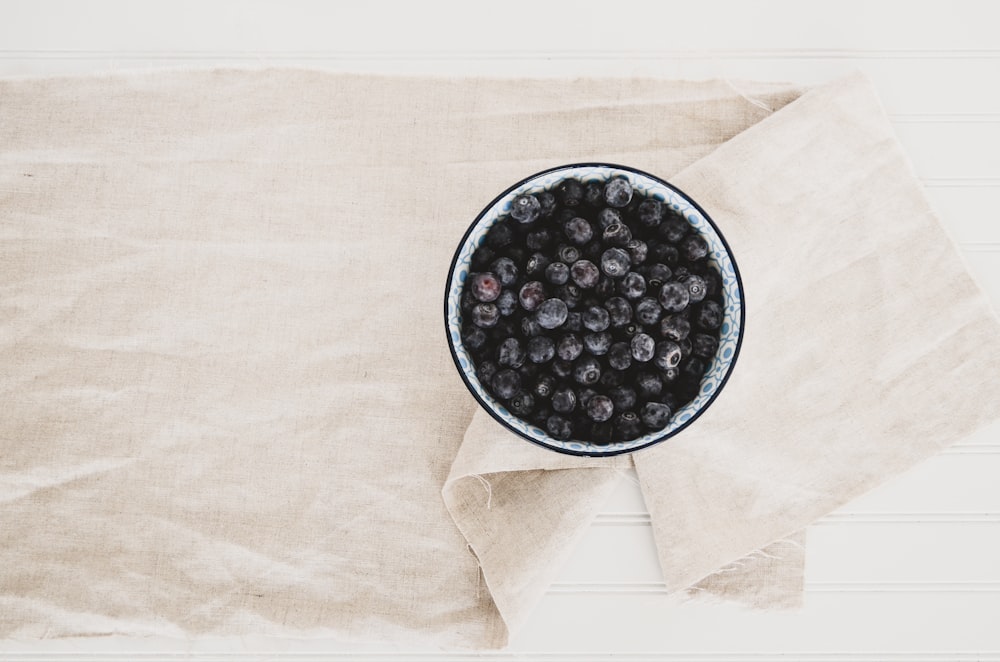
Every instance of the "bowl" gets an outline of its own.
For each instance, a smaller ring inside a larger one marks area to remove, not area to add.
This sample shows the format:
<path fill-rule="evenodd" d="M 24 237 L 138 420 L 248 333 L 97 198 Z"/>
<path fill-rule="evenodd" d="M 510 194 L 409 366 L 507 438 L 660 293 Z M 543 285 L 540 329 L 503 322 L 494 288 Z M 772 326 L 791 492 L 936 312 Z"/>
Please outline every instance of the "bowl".
<path fill-rule="evenodd" d="M 447 277 L 444 308 L 447 341 L 458 372 L 474 398 L 497 423 L 521 438 L 556 452 L 587 456 L 608 456 L 637 451 L 665 441 L 687 429 L 713 403 L 725 385 L 736 363 L 742 339 L 744 324 L 743 286 L 735 260 L 720 230 L 705 211 L 680 190 L 656 176 L 628 166 L 603 163 L 580 163 L 551 168 L 526 177 L 503 191 L 478 214 L 458 244 Z M 630 440 L 613 439 L 609 444 L 577 439 L 556 439 L 541 428 L 513 414 L 486 390 L 477 378 L 475 364 L 470 352 L 463 344 L 461 299 L 470 270 L 473 253 L 485 240 L 487 232 L 497 221 L 506 217 L 517 195 L 554 190 L 565 179 L 575 178 L 585 183 L 593 181 L 604 182 L 617 177 L 627 178 L 634 191 L 659 200 L 688 222 L 707 242 L 709 251 L 707 261 L 720 273 L 723 315 L 718 348 L 708 365 L 694 399 L 673 413 L 666 426 Z"/>

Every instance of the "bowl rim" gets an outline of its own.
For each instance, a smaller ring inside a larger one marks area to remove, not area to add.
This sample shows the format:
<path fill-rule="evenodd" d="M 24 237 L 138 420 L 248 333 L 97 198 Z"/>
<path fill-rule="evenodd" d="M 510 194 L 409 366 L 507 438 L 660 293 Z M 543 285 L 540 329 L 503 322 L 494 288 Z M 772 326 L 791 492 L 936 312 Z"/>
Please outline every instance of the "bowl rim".
<path fill-rule="evenodd" d="M 608 457 L 631 453 L 651 447 L 675 436 L 688 427 L 709 409 L 726 385 L 737 363 L 745 334 L 746 312 L 746 295 L 740 271 L 728 241 L 715 222 L 701 206 L 679 188 L 660 177 L 631 166 L 596 161 L 592 162 L 577 162 L 550 167 L 523 178 L 507 188 L 490 201 L 474 218 L 459 241 L 452 256 L 445 284 L 444 309 L 444 328 L 450 355 L 457 370 L 468 391 L 482 408 L 506 430 L 542 448 L 567 455 L 587 457 Z M 483 218 L 496 205 L 513 191 L 535 179 L 556 172 L 577 168 L 600 168 L 625 171 L 647 178 L 675 192 L 700 213 L 718 235 L 732 265 L 740 300 L 739 312 L 740 328 L 728 369 L 704 405 L 691 415 L 689 419 L 674 429 L 639 446 L 605 451 L 567 448 L 547 444 L 521 432 L 509 424 L 486 402 L 477 393 L 461 364 L 448 326 L 450 294 L 451 286 L 462 250 L 471 235 Z"/>

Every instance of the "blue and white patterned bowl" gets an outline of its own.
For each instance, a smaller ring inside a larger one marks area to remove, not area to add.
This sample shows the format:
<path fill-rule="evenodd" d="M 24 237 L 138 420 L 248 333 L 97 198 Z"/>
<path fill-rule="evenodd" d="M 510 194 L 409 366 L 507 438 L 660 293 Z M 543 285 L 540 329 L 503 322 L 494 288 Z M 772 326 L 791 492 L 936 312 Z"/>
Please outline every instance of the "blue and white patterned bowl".
<path fill-rule="evenodd" d="M 445 318 L 447 337 L 456 366 L 471 393 L 490 415 L 506 428 L 527 440 L 552 450 L 573 455 L 608 456 L 635 451 L 666 440 L 693 423 L 714 400 L 725 384 L 735 364 L 739 352 L 744 324 L 743 288 L 739 272 L 724 238 L 708 214 L 679 190 L 655 176 L 626 166 L 595 163 L 585 163 L 556 167 L 533 175 L 513 185 L 491 202 L 475 219 L 460 242 L 448 274 L 445 302 Z M 601 444 L 577 440 L 560 440 L 552 438 L 542 429 L 512 414 L 483 388 L 476 376 L 474 362 L 462 343 L 461 334 L 462 315 L 460 301 L 473 253 L 484 241 L 488 229 L 509 211 L 511 202 L 517 195 L 551 190 L 567 178 L 603 182 L 615 177 L 625 177 L 635 190 L 664 202 L 681 215 L 704 237 L 710 247 L 709 259 L 722 276 L 724 316 L 719 347 L 703 378 L 698 396 L 675 413 L 666 427 L 632 440 Z"/>

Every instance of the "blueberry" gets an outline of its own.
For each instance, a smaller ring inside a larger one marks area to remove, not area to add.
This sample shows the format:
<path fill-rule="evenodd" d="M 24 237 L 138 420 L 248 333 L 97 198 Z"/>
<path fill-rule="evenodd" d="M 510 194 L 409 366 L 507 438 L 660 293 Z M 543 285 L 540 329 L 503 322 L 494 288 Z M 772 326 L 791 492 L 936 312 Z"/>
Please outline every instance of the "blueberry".
<path fill-rule="evenodd" d="M 536 314 L 536 318 L 540 326 L 545 329 L 553 329 L 559 327 L 565 322 L 568 315 L 568 308 L 566 304 L 563 300 L 556 298 L 551 298 L 546 300 L 539 306 Z"/>
<path fill-rule="evenodd" d="M 635 390 L 631 387 L 623 385 L 610 389 L 609 394 L 616 409 L 622 411 L 632 409 L 637 404 L 637 395 Z"/>
<path fill-rule="evenodd" d="M 601 270 L 610 277 L 615 278 L 625 276 L 629 271 L 631 264 L 631 259 L 628 253 L 620 248 L 611 248 L 603 252 L 601 259 Z"/>
<path fill-rule="evenodd" d="M 647 228 L 653 228 L 660 225 L 664 216 L 664 207 L 662 201 L 650 198 L 643 201 L 639 206 L 637 210 L 637 215 L 639 224 Z"/>
<path fill-rule="evenodd" d="M 567 440 L 571 438 L 573 433 L 573 427 L 570 421 L 559 415 L 555 414 L 548 417 L 545 424 L 545 428 L 549 435 L 556 439 L 563 440 Z"/>
<path fill-rule="evenodd" d="M 619 290 L 627 299 L 637 299 L 641 297 L 646 293 L 647 285 L 645 278 L 638 273 L 633 271 L 626 274 L 619 284 Z"/>
<path fill-rule="evenodd" d="M 653 338 L 647 334 L 643 333 L 638 333 L 632 337 L 630 344 L 630 348 L 633 359 L 639 362 L 648 362 L 653 358 L 655 351 L 655 342 Z"/>
<path fill-rule="evenodd" d="M 614 407 L 610 398 L 604 395 L 595 395 L 589 399 L 585 406 L 587 415 L 592 421 L 601 422 L 609 420 L 612 416 L 614 412 Z"/>
<path fill-rule="evenodd" d="M 626 370 L 632 365 L 632 359 L 630 345 L 624 342 L 618 342 L 611 345 L 607 353 L 609 365 L 616 370 Z"/>
<path fill-rule="evenodd" d="M 576 245 L 581 246 L 590 241 L 593 237 L 593 228 L 587 220 L 581 217 L 574 217 L 564 225 L 564 232 L 569 241 Z"/>
<path fill-rule="evenodd" d="M 672 243 L 677 243 L 685 236 L 691 227 L 687 221 L 675 215 L 671 214 L 658 226 L 658 235 L 662 238 Z"/>
<path fill-rule="evenodd" d="M 490 381 L 494 394 L 498 397 L 505 400 L 510 398 L 516 394 L 520 389 L 521 385 L 520 375 L 515 371 L 510 369 L 505 369 L 497 372 Z"/>
<path fill-rule="evenodd" d="M 643 327 L 633 322 L 614 329 L 614 333 L 617 339 L 629 342 L 637 335 L 644 332 Z"/>
<path fill-rule="evenodd" d="M 668 405 L 657 402 L 647 402 L 643 407 L 640 413 L 641 420 L 646 427 L 655 430 L 663 429 L 669 422 L 672 412 Z"/>
<path fill-rule="evenodd" d="M 559 340 L 556 346 L 556 352 L 561 359 L 568 361 L 572 361 L 579 357 L 582 353 L 584 348 L 583 343 L 579 336 L 573 333 L 562 336 Z"/>
<path fill-rule="evenodd" d="M 604 196 L 606 203 L 612 207 L 621 208 L 627 206 L 632 199 L 633 192 L 630 183 L 624 178 L 619 177 L 610 180 L 605 184 L 604 191 Z"/>
<path fill-rule="evenodd" d="M 544 336 L 537 336 L 530 339 L 527 344 L 527 355 L 530 361 L 537 364 L 545 363 L 553 359 L 555 355 L 555 344 L 552 339 Z"/>
<path fill-rule="evenodd" d="M 607 389 L 620 386 L 624 383 L 626 375 L 624 371 L 615 369 L 609 369 L 607 370 L 603 370 L 601 377 L 598 383 L 601 387 Z"/>
<path fill-rule="evenodd" d="M 544 332 L 542 328 L 533 316 L 523 317 L 521 324 L 522 336 L 530 338 L 539 335 Z"/>
<path fill-rule="evenodd" d="M 668 282 L 661 287 L 658 297 L 660 303 L 664 311 L 670 313 L 675 313 L 683 310 L 689 305 L 690 296 L 688 288 L 681 283 L 675 282 Z"/>
<path fill-rule="evenodd" d="M 597 267 L 591 261 L 582 259 L 575 262 L 570 268 L 571 279 L 580 287 L 585 289 L 594 287 L 598 282 L 600 277 L 600 273 Z"/>
<path fill-rule="evenodd" d="M 497 363 L 501 366 L 512 368 L 518 368 L 523 364 L 526 358 L 526 353 L 522 344 L 517 338 L 507 338 L 498 346 L 497 353 Z"/>
<path fill-rule="evenodd" d="M 471 351 L 476 351 L 482 348 L 487 343 L 487 335 L 480 327 L 471 327 L 462 331 L 462 342 L 465 347 Z"/>
<path fill-rule="evenodd" d="M 665 243 L 656 243 L 650 249 L 648 258 L 668 266 L 676 265 L 679 259 L 679 251 L 672 245 Z"/>
<path fill-rule="evenodd" d="M 556 412 L 563 413 L 569 413 L 573 411 L 577 404 L 577 395 L 571 388 L 563 386 L 556 389 L 551 396 L 551 406 Z"/>
<path fill-rule="evenodd" d="M 699 303 L 707 296 L 707 284 L 704 278 L 694 274 L 690 274 L 682 283 L 688 288 L 690 303 Z"/>
<path fill-rule="evenodd" d="M 712 330 L 719 328 L 723 320 L 723 312 L 722 308 L 717 302 L 710 300 L 706 300 L 701 303 L 696 313 L 695 321 L 698 326 L 703 329 Z"/>
<path fill-rule="evenodd" d="M 593 332 L 598 332 L 606 330 L 610 324 L 610 314 L 604 307 L 592 306 L 584 311 L 582 315 L 582 319 L 584 327 Z"/>
<path fill-rule="evenodd" d="M 561 379 L 564 379 L 573 374 L 573 365 L 571 362 L 560 359 L 558 359 L 552 362 L 552 374 Z"/>
<path fill-rule="evenodd" d="M 577 397 L 578 403 L 581 408 L 586 407 L 590 400 L 590 399 L 599 394 L 596 390 L 585 386 L 577 391 Z"/>
<path fill-rule="evenodd" d="M 601 375 L 601 370 L 599 362 L 593 356 L 583 356 L 574 362 L 573 367 L 573 376 L 576 382 L 583 385 L 591 385 L 597 383 Z"/>
<path fill-rule="evenodd" d="M 525 237 L 525 245 L 532 250 L 542 250 L 551 244 L 554 239 L 554 235 L 550 229 L 546 228 L 542 228 L 535 231 L 529 232 Z"/>
<path fill-rule="evenodd" d="M 464 289 L 460 299 L 460 307 L 463 313 L 471 313 L 472 309 L 480 302 L 473 296 L 471 289 Z"/>
<path fill-rule="evenodd" d="M 506 317 L 501 317 L 495 326 L 489 331 L 488 335 L 493 339 L 501 341 L 505 339 L 516 335 L 517 325 L 512 318 Z"/>
<path fill-rule="evenodd" d="M 489 383 L 497 372 L 498 368 L 496 364 L 491 361 L 482 361 L 477 368 L 477 375 L 481 384 L 485 385 Z"/>
<path fill-rule="evenodd" d="M 507 287 L 512 285 L 517 280 L 518 274 L 518 270 L 516 265 L 513 260 L 508 257 L 500 257 L 492 263 L 490 269 L 497 278 L 502 286 Z"/>
<path fill-rule="evenodd" d="M 613 341 L 612 335 L 606 331 L 601 332 L 586 334 L 583 337 L 584 348 L 592 355 L 597 356 L 601 356 L 607 353 Z"/>
<path fill-rule="evenodd" d="M 626 246 L 632 239 L 632 235 L 628 226 L 623 223 L 615 223 L 604 229 L 602 236 L 603 242 L 609 246 L 622 247 Z"/>
<path fill-rule="evenodd" d="M 628 252 L 631 264 L 636 265 L 645 262 L 648 256 L 648 246 L 646 242 L 638 239 L 632 239 L 627 243 L 625 248 Z"/>
<path fill-rule="evenodd" d="M 511 398 L 508 404 L 510 411 L 516 415 L 522 417 L 529 415 L 534 408 L 535 403 L 534 398 L 531 394 L 524 391 L 520 391 Z"/>
<path fill-rule="evenodd" d="M 563 330 L 573 332 L 578 332 L 583 329 L 582 322 L 582 313 L 578 312 L 571 312 L 567 315 L 567 319 L 563 326 Z"/>
<path fill-rule="evenodd" d="M 549 258 L 540 252 L 536 252 L 529 257 L 525 265 L 525 273 L 529 276 L 536 278 L 538 278 L 542 276 L 550 262 Z"/>
<path fill-rule="evenodd" d="M 518 308 L 518 299 L 516 294 L 511 290 L 504 290 L 496 302 L 496 304 L 502 316 L 508 316 L 514 313 Z"/>
<path fill-rule="evenodd" d="M 500 318 L 500 313 L 498 307 L 492 303 L 479 303 L 472 309 L 471 313 L 472 323 L 481 328 L 490 328 L 495 326 Z"/>
<path fill-rule="evenodd" d="M 504 222 L 497 222 L 487 231 L 486 238 L 486 243 L 495 250 L 501 249 L 511 244 L 514 239 L 514 234 L 513 230 L 509 224 Z"/>
<path fill-rule="evenodd" d="M 535 396 L 544 399 L 548 399 L 554 391 L 556 387 L 556 380 L 552 375 L 544 374 L 538 378 L 532 390 Z"/>
<path fill-rule="evenodd" d="M 626 411 L 615 417 L 614 426 L 616 433 L 616 437 L 623 440 L 631 440 L 640 436 L 642 430 L 640 418 L 633 411 Z"/>
<path fill-rule="evenodd" d="M 602 231 L 612 224 L 619 223 L 623 223 L 623 218 L 621 212 L 613 208 L 604 208 L 597 214 L 597 222 L 599 227 Z"/>
<path fill-rule="evenodd" d="M 634 307 L 634 312 L 636 320 L 640 323 L 647 326 L 652 326 L 658 322 L 662 314 L 662 310 L 658 301 L 651 297 L 644 297 L 637 302 Z"/>
<path fill-rule="evenodd" d="M 703 277 L 706 282 L 706 291 L 708 296 L 715 296 L 721 293 L 722 289 L 722 282 L 721 275 L 713 268 L 709 268 L 703 276 Z"/>
<path fill-rule="evenodd" d="M 564 301 L 569 308 L 573 308 L 578 305 L 582 296 L 582 293 L 579 287 L 573 283 L 569 283 L 557 287 L 556 292 L 556 296 Z M 572 274 L 572 267 L 571 269 L 571 276 Z"/>
<path fill-rule="evenodd" d="M 589 439 L 592 443 L 602 445 L 611 443 L 614 439 L 614 426 L 606 421 L 601 423 L 595 423 L 590 426 L 590 432 Z"/>
<path fill-rule="evenodd" d="M 693 344 L 690 337 L 678 341 L 677 343 L 681 350 L 682 360 L 688 358 L 692 354 L 693 350 Z"/>
<path fill-rule="evenodd" d="M 541 211 L 541 205 L 538 199 L 534 195 L 528 194 L 523 194 L 514 198 L 511 203 L 510 214 L 514 219 L 523 224 L 531 223 L 539 218 Z"/>
<path fill-rule="evenodd" d="M 650 265 L 646 270 L 646 277 L 649 287 L 654 290 L 660 287 L 671 279 L 674 274 L 673 270 L 668 266 L 662 263 L 655 263 Z"/>
<path fill-rule="evenodd" d="M 537 281 L 529 281 L 522 286 L 519 292 L 519 300 L 522 306 L 525 310 L 532 311 L 539 307 L 546 298 L 543 284 Z"/>
<path fill-rule="evenodd" d="M 635 382 L 635 387 L 639 397 L 648 399 L 658 396 L 662 390 L 662 379 L 656 374 L 652 372 L 641 372 L 636 375 Z"/>
<path fill-rule="evenodd" d="M 501 292 L 501 281 L 492 273 L 486 272 L 484 273 L 477 273 L 472 276 L 470 280 L 470 286 L 474 297 L 481 302 L 491 302 L 496 300 L 499 296 Z"/>
<path fill-rule="evenodd" d="M 552 262 L 546 267 L 545 274 L 546 279 L 551 283 L 557 285 L 565 284 L 569 279 L 569 268 L 565 263 L 559 262 Z"/>
<path fill-rule="evenodd" d="M 581 255 L 579 249 L 574 246 L 564 245 L 559 248 L 558 253 L 559 260 L 568 265 L 571 265 L 580 259 Z"/>
<path fill-rule="evenodd" d="M 630 304 L 623 297 L 611 297 L 605 301 L 604 306 L 609 315 L 609 322 L 612 327 L 620 327 L 632 321 L 632 309 Z"/>
<path fill-rule="evenodd" d="M 712 359 L 715 355 L 718 349 L 718 341 L 716 337 L 705 334 L 695 334 L 692 339 L 692 354 L 697 357 L 706 360 Z"/>
<path fill-rule="evenodd" d="M 676 381 L 679 376 L 679 372 L 678 368 L 669 368 L 666 370 L 661 370 L 661 378 L 664 384 L 670 384 Z M 677 406 L 672 404 L 671 408 L 676 410 Z M 661 396 L 661 400 L 662 398 L 665 396 Z"/>
<path fill-rule="evenodd" d="M 536 363 L 526 362 L 517 369 L 517 370 L 520 375 L 522 380 L 522 384 L 534 382 L 539 372 L 539 367 Z"/>
<path fill-rule="evenodd" d="M 496 252 L 487 245 L 483 244 L 474 253 L 470 263 L 471 268 L 477 271 L 487 270 L 488 266 L 496 256 Z"/>
<path fill-rule="evenodd" d="M 578 181 L 574 179 L 566 179 L 556 189 L 556 196 L 564 207 L 574 207 L 580 204 L 584 194 L 584 189 L 582 184 Z"/>
<path fill-rule="evenodd" d="M 681 358 L 681 350 L 677 343 L 670 341 L 663 341 L 657 344 L 653 360 L 654 365 L 661 370 L 665 370 L 676 367 L 680 364 Z"/>
<path fill-rule="evenodd" d="M 599 304 L 615 294 L 617 286 L 617 280 L 603 275 L 594 289 L 594 295 L 599 300 L 595 302 L 595 305 Z"/>
<path fill-rule="evenodd" d="M 540 205 L 540 216 L 543 218 L 549 218 L 554 212 L 557 205 L 557 201 L 555 195 L 549 191 L 545 191 L 535 195 Z"/>
<path fill-rule="evenodd" d="M 704 238 L 696 234 L 692 234 L 684 239 L 680 245 L 680 249 L 686 259 L 693 262 L 704 259 L 708 253 L 708 244 Z"/>
<path fill-rule="evenodd" d="M 687 318 L 681 314 L 673 314 L 665 317 L 661 320 L 660 327 L 661 335 L 665 338 L 676 342 L 687 338 L 691 330 L 691 325 Z"/>
<path fill-rule="evenodd" d="M 592 181 L 586 184 L 584 188 L 583 202 L 593 207 L 599 207 L 603 202 L 603 186 L 600 182 Z"/>
<path fill-rule="evenodd" d="M 690 357 L 680 365 L 680 376 L 696 383 L 700 381 L 705 372 L 705 363 L 701 360 L 695 357 Z"/>

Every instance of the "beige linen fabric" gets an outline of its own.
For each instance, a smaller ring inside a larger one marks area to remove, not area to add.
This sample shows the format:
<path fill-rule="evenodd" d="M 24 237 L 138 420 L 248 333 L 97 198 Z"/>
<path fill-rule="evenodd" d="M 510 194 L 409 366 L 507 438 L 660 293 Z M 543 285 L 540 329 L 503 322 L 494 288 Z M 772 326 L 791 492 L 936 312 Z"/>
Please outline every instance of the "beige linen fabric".
<path fill-rule="evenodd" d="M 120 633 L 175 635 L 264 633 L 333 636 L 487 648 L 503 646 L 525 618 L 626 467 L 636 467 L 647 503 L 668 588 L 709 591 L 761 606 L 795 603 L 802 579 L 802 527 L 858 494 L 999 417 L 1000 336 L 996 320 L 930 211 L 868 83 L 855 75 L 805 92 L 792 86 L 639 80 L 515 81 L 387 78 L 270 70 L 185 72 L 0 82 L 0 539 L 0 636 L 26 638 Z M 558 455 L 513 438 L 479 411 L 450 363 L 442 320 L 443 283 L 457 240 L 486 201 L 514 181 L 546 167 L 591 159 L 625 163 L 669 178 L 699 202 L 723 229 L 744 275 L 747 307 L 746 339 L 733 378 L 709 412 L 672 442 L 629 456 L 598 460 Z"/>

